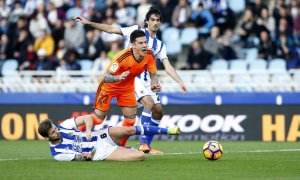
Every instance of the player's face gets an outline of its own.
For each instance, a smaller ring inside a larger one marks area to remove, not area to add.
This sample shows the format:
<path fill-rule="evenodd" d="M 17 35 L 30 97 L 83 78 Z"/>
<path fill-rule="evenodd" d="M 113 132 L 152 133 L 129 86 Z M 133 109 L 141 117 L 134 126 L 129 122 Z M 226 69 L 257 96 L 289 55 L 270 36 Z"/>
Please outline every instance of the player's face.
<path fill-rule="evenodd" d="M 152 14 L 149 19 L 149 21 L 147 21 L 148 26 L 147 28 L 152 32 L 157 32 L 159 28 L 161 21 L 160 22 L 160 17 L 154 14 Z"/>
<path fill-rule="evenodd" d="M 146 37 L 144 36 L 142 37 L 136 38 L 135 42 L 132 45 L 132 46 L 135 50 L 137 54 L 138 55 L 142 57 L 146 55 L 147 49 L 147 44 Z"/>
<path fill-rule="evenodd" d="M 54 125 L 53 124 L 51 128 L 48 132 L 49 140 L 51 141 L 55 141 L 60 139 L 61 137 L 61 136 L 56 126 Z"/>

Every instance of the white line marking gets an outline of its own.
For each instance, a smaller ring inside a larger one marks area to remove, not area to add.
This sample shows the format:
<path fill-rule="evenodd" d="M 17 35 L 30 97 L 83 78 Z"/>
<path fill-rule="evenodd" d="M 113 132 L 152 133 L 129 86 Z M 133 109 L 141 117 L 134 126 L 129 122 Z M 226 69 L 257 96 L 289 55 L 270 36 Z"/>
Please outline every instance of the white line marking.
<path fill-rule="evenodd" d="M 300 149 L 278 149 L 276 150 L 261 150 L 243 151 L 226 151 L 224 152 L 225 154 L 230 153 L 262 153 L 279 152 L 300 152 Z M 25 159 L 19 158 L 12 158 L 10 159 L 0 159 L 0 163 L 2 161 L 14 161 L 31 160 L 51 160 L 54 158 L 23 158 Z M 162 154 L 164 155 L 187 155 L 200 154 L 203 152 L 201 151 L 197 152 L 181 152 L 167 153 Z M 159 155 L 154 155 L 157 156 L 161 156 Z"/>
<path fill-rule="evenodd" d="M 225 154 L 230 153 L 261 153 L 278 152 L 295 152 L 300 151 L 300 149 L 279 149 L 277 150 L 260 150 L 244 151 L 224 151 Z M 169 153 L 165 153 L 162 155 L 183 155 L 196 154 L 200 154 L 203 152 L 201 151 L 197 152 L 186 152 L 180 153 L 182 152 Z"/>

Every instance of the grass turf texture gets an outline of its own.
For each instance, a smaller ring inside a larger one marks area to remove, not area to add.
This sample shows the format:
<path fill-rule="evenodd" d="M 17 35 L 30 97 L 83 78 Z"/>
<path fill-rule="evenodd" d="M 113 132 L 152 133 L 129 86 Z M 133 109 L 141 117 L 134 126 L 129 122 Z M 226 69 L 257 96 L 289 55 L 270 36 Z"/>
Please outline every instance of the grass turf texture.
<path fill-rule="evenodd" d="M 0 180 L 8 179 L 12 180 L 17 179 L 114 179 L 165 179 L 188 179 L 247 179 L 251 180 L 256 179 L 300 179 L 300 146 L 299 142 L 293 143 L 285 143 L 239 142 L 220 142 L 223 146 L 225 152 L 219 160 L 215 161 L 210 161 L 205 159 L 202 154 L 202 147 L 205 142 L 191 141 L 176 141 L 172 142 L 162 141 L 154 141 L 152 146 L 165 151 L 165 155 L 159 156 L 154 156 L 148 155 L 145 161 L 138 162 L 59 162 L 54 160 L 50 155 L 48 142 L 44 141 L 0 141 Z M 128 146 L 138 147 L 136 141 L 129 141 Z"/>

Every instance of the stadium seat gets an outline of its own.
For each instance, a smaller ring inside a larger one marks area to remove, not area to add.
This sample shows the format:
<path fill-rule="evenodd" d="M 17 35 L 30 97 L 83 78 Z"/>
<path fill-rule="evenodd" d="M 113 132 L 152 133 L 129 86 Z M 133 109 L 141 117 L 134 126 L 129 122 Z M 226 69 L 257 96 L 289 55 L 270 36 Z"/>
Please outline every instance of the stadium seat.
<path fill-rule="evenodd" d="M 262 60 L 256 60 L 249 62 L 249 73 L 253 74 L 257 72 L 259 72 L 266 71 L 267 69 L 267 62 L 265 60 L 261 59 Z"/>
<path fill-rule="evenodd" d="M 272 73 L 286 72 L 287 70 L 286 68 L 287 64 L 286 66 L 286 61 L 283 59 L 274 59 L 270 61 L 268 67 L 269 72 Z"/>
<path fill-rule="evenodd" d="M 177 40 L 168 40 L 167 42 L 166 40 L 166 45 L 167 53 L 169 56 L 173 56 L 173 57 L 178 55 L 181 51 L 182 50 L 182 46 L 180 42 Z"/>
<path fill-rule="evenodd" d="M 83 71 L 90 71 L 92 69 L 93 65 L 93 61 L 86 59 L 81 59 L 83 60 L 79 60 L 78 63 L 80 64 L 82 72 Z"/>
<path fill-rule="evenodd" d="M 184 28 L 181 33 L 180 36 L 180 41 L 182 45 L 191 45 L 192 42 L 198 39 L 198 30 L 196 28 L 190 27 L 186 27 L 188 28 Z"/>
<path fill-rule="evenodd" d="M 211 73 L 216 73 L 220 71 L 228 71 L 228 68 L 229 66 L 227 61 L 223 59 L 217 59 L 219 60 L 214 60 L 211 65 L 210 67 Z"/>
<path fill-rule="evenodd" d="M 229 68 L 231 71 L 240 72 L 246 72 L 248 67 L 248 64 L 246 60 L 240 59 L 235 59 L 237 60 L 233 60 L 229 61 Z"/>
<path fill-rule="evenodd" d="M 2 65 L 1 69 L 0 73 L 1 72 L 3 76 L 11 75 L 15 75 L 17 71 L 18 67 L 18 61 L 15 59 L 8 59 L 4 61 Z"/>
<path fill-rule="evenodd" d="M 75 8 L 71 8 L 67 10 L 66 15 L 67 19 L 72 19 L 76 16 L 80 16 L 82 12 L 82 9 L 77 7 L 73 7 Z"/>
<path fill-rule="evenodd" d="M 170 28 L 166 28 L 162 33 L 162 38 L 163 42 L 167 43 L 169 41 L 178 41 L 179 37 L 180 37 L 179 35 L 180 33 L 178 29 L 174 27 L 168 27 Z"/>

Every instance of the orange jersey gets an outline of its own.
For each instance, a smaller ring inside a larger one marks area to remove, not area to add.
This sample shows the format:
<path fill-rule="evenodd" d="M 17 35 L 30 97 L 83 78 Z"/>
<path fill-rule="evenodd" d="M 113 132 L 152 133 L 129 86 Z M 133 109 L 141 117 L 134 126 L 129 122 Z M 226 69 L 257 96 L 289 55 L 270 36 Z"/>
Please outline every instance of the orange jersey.
<path fill-rule="evenodd" d="M 150 73 L 154 73 L 157 72 L 155 59 L 151 49 L 147 49 L 147 53 L 139 63 L 134 57 L 132 48 L 127 48 L 118 53 L 107 68 L 106 71 L 113 75 L 121 75 L 124 71 L 129 71 L 131 73 L 123 80 L 118 82 L 110 83 L 102 83 L 103 75 L 100 79 L 100 86 L 102 85 L 101 89 L 110 92 L 130 91 L 134 91 L 134 81 L 135 77 L 142 73 L 143 71 L 147 69 Z"/>

